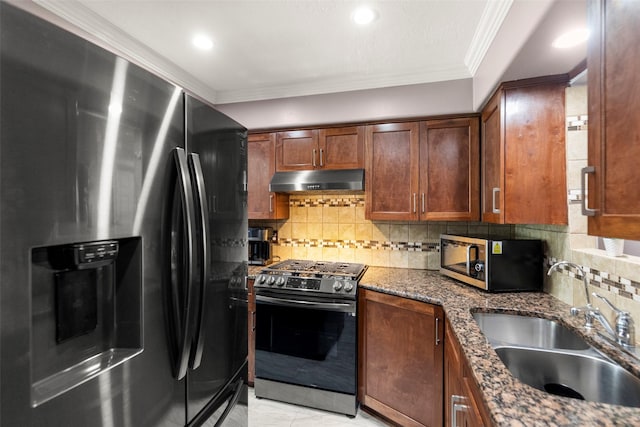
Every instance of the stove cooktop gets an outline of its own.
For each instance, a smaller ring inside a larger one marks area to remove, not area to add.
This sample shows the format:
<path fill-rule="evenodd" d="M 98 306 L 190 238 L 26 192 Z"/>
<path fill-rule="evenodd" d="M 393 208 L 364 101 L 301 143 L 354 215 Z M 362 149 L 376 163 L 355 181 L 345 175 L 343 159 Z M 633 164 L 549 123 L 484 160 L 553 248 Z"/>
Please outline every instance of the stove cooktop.
<path fill-rule="evenodd" d="M 355 296 L 358 282 L 368 267 L 364 264 L 352 263 L 319 261 L 299 260 L 292 259 L 273 264 L 262 270 L 256 278 L 255 287 L 294 290 L 303 290 L 307 292 L 315 292 L 320 294 L 347 295 Z"/>

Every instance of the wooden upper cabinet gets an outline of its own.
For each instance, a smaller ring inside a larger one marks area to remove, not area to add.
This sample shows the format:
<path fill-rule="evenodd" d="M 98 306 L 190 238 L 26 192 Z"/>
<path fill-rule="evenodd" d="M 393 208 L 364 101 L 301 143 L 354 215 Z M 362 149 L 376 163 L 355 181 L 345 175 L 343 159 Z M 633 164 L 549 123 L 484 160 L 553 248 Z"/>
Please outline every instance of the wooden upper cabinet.
<path fill-rule="evenodd" d="M 502 92 L 496 92 L 483 110 L 481 119 L 482 125 L 482 152 L 481 156 L 482 162 L 482 220 L 486 222 L 499 223 L 504 221 L 501 215 L 503 205 L 501 188 L 504 188 L 503 169 L 503 161 L 502 152 L 503 142 L 502 123 L 503 99 Z"/>
<path fill-rule="evenodd" d="M 637 189 L 640 178 L 638 163 L 640 156 L 640 121 L 638 117 L 640 106 L 640 81 L 637 70 L 640 66 L 640 58 L 637 54 L 637 47 L 640 43 L 640 1 L 613 1 L 591 0 L 588 7 L 590 34 L 588 52 L 588 89 L 589 107 L 588 146 L 588 164 L 594 168 L 594 173 L 588 175 L 588 208 L 594 211 L 595 216 L 588 217 L 588 233 L 594 235 L 640 240 L 640 193 Z"/>
<path fill-rule="evenodd" d="M 479 122 L 477 116 L 452 119 L 375 125 L 367 127 L 366 140 L 366 218 L 373 220 L 428 220 L 469 221 L 479 220 Z"/>
<path fill-rule="evenodd" d="M 486 222 L 513 224 L 567 224 L 566 160 L 565 151 L 565 100 L 566 76 L 551 76 L 547 78 L 532 79 L 503 84 L 493 96 L 483 110 L 482 115 L 482 220 Z"/>
<path fill-rule="evenodd" d="M 275 171 L 275 157 L 276 133 L 263 133 L 261 134 L 252 134 L 248 136 L 248 194 L 247 199 L 249 219 L 285 219 L 289 217 L 289 195 L 269 192 L 269 183 Z"/>
<path fill-rule="evenodd" d="M 323 169 L 350 169 L 363 168 L 364 162 L 364 126 L 344 127 L 277 132 L 276 155 L 276 171 L 289 171 Z"/>
<path fill-rule="evenodd" d="M 479 174 L 480 159 L 479 146 L 479 122 L 478 117 L 443 120 L 422 121 L 420 133 L 420 176 L 419 219 L 424 220 L 450 220 L 473 221 L 479 220 L 479 195 L 480 191 Z"/>
<path fill-rule="evenodd" d="M 297 131 L 277 132 L 276 153 L 276 171 L 290 171 L 314 169 L 319 164 L 318 141 L 318 130 L 295 130 Z"/>
<path fill-rule="evenodd" d="M 419 125 L 416 121 L 407 123 L 392 123 L 367 126 L 365 142 L 366 159 L 365 188 L 365 214 L 367 219 L 374 220 L 411 220 L 418 219 L 417 206 L 419 154 Z"/>
<path fill-rule="evenodd" d="M 353 126 L 351 127 L 329 128 L 319 130 L 319 146 L 318 151 L 319 157 L 318 161 L 319 167 L 327 169 L 359 169 L 364 167 L 364 146 L 365 126 Z"/>

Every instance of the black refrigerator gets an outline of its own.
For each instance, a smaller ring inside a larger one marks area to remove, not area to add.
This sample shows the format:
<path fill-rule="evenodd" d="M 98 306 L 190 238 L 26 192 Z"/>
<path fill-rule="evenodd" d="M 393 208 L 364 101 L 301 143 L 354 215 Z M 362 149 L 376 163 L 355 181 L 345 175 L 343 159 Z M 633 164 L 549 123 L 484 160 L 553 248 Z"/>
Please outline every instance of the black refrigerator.
<path fill-rule="evenodd" d="M 124 59 L 11 4 L 0 3 L 0 426 L 247 426 L 246 358 L 247 354 L 247 290 L 246 129 L 196 97 Z"/>

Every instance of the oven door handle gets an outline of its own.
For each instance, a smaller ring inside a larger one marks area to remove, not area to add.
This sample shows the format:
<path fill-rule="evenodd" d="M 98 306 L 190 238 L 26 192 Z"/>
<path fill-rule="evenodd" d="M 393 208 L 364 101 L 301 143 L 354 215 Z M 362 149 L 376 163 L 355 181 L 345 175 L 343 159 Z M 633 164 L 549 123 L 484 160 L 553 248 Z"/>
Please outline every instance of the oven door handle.
<path fill-rule="evenodd" d="M 354 303 L 335 303 L 319 302 L 303 300 L 297 300 L 284 298 L 272 297 L 261 295 L 256 295 L 256 301 L 275 305 L 291 307 L 310 307 L 335 311 L 346 312 L 351 312 L 355 313 L 356 308 Z"/>

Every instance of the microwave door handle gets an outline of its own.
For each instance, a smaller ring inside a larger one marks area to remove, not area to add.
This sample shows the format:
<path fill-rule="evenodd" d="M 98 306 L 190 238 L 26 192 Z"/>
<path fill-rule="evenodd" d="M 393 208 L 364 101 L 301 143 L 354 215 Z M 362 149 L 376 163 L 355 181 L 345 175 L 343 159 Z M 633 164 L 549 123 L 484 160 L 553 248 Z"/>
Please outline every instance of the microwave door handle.
<path fill-rule="evenodd" d="M 467 273 L 470 277 L 471 275 L 471 250 L 475 248 L 476 252 L 476 259 L 473 260 L 475 261 L 477 260 L 478 252 L 478 246 L 476 245 L 468 245 L 466 251 L 466 267 Z"/>

